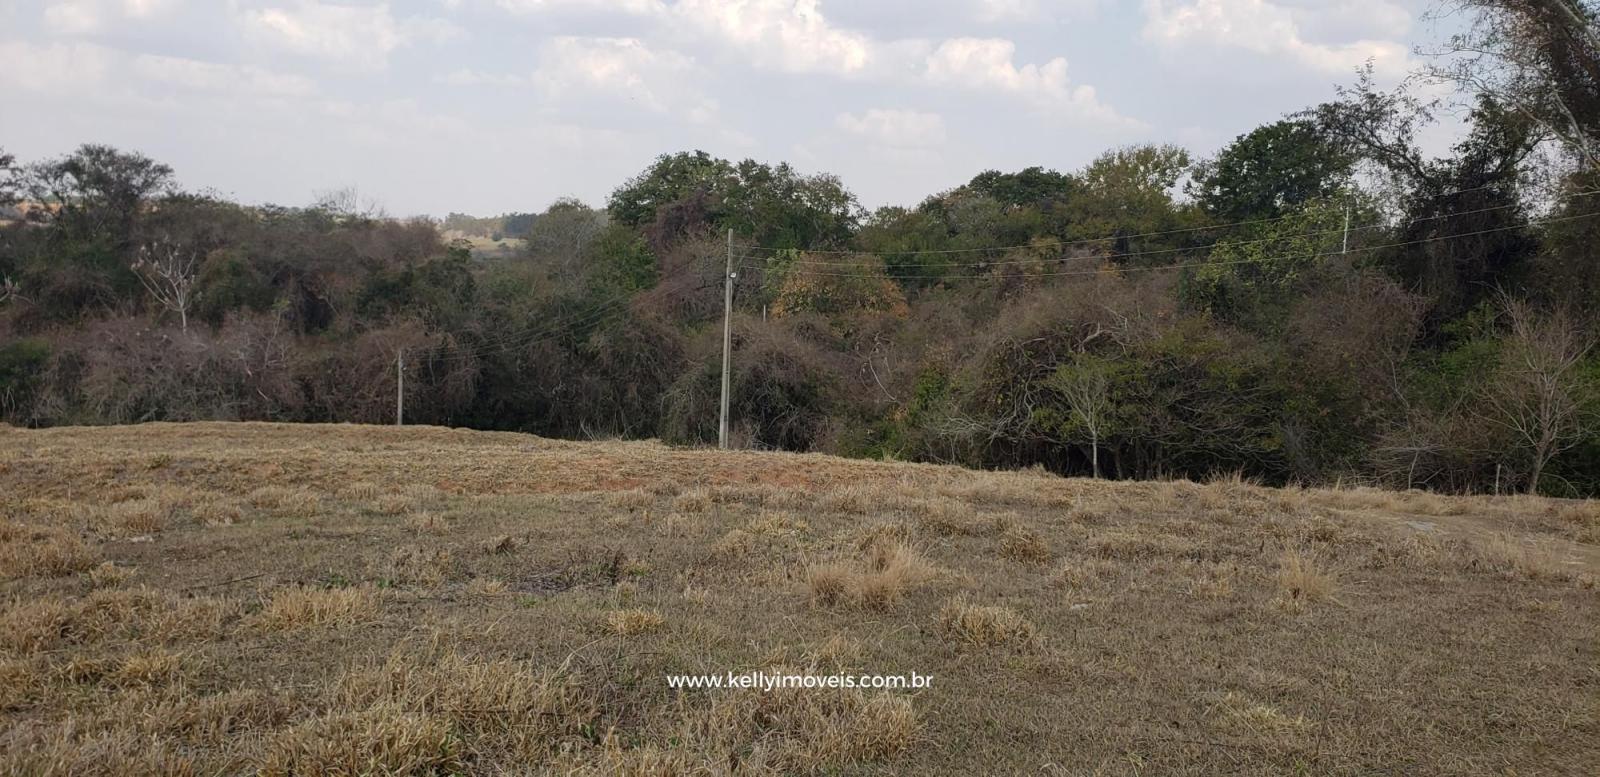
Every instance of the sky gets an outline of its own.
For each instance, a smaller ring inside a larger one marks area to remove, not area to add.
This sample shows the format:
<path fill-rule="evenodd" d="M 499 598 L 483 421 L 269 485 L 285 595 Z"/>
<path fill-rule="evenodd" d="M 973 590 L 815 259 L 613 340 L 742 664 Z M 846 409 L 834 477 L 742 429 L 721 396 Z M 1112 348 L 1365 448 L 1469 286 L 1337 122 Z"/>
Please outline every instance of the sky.
<path fill-rule="evenodd" d="M 1431 0 L 355 0 L 0 0 L 0 146 L 25 161 L 53 157 L 89 141 L 141 152 L 173 166 L 182 185 L 251 203 L 310 204 L 321 192 L 352 187 L 393 215 L 493 214 L 540 210 L 562 195 L 601 205 L 609 192 L 663 153 L 700 148 L 721 157 L 791 163 L 803 172 L 837 174 L 866 207 L 914 203 L 989 169 L 1077 169 L 1107 149 L 1132 143 L 1171 142 L 1205 157 L 1251 128 L 1327 99 L 1370 60 L 1381 83 L 1395 84 L 1421 62 L 1415 48 L 1442 35 L 1427 13 Z"/>

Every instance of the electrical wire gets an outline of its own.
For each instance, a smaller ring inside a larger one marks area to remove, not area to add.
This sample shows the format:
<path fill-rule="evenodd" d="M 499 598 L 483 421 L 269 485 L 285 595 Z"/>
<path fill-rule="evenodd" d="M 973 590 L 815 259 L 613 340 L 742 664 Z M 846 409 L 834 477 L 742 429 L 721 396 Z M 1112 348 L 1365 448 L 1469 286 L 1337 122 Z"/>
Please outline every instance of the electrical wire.
<path fill-rule="evenodd" d="M 1282 216 L 1151 232 L 1014 245 L 970 248 L 932 249 L 886 252 L 901 255 L 926 255 L 991 252 L 1040 247 L 1061 247 L 1102 242 L 1112 240 L 1163 236 L 1226 229 L 1235 227 L 1276 222 L 1294 218 L 1301 214 L 1287 214 Z M 1432 195 L 1428 195 L 1425 199 L 1437 199 L 1501 187 L 1498 183 Z M 803 253 L 816 254 L 853 254 L 864 252 L 850 249 L 808 249 Z M 777 253 L 795 249 L 770 246 L 746 245 L 745 250 L 767 251 Z"/>
<path fill-rule="evenodd" d="M 1347 252 L 1342 250 L 1295 255 L 1285 255 L 1234 260 L 1192 262 L 1145 266 L 1106 268 L 1084 270 L 1032 273 L 1017 273 L 1001 276 L 989 273 L 966 275 L 892 275 L 895 280 L 1000 279 L 1023 277 L 1057 277 L 1106 273 L 1150 272 L 1177 269 L 1252 264 L 1278 260 L 1327 257 L 1381 250 L 1489 234 L 1536 226 L 1600 217 L 1600 212 L 1532 221 L 1522 224 L 1470 232 L 1353 248 Z M 803 274 L 827 277 L 865 278 L 889 278 L 888 274 L 833 273 L 802 269 Z"/>
<path fill-rule="evenodd" d="M 1392 224 L 1380 222 L 1365 225 L 1308 232 L 1291 235 L 1235 241 L 1218 241 L 1204 246 L 1180 247 L 1116 253 L 1114 257 L 1121 259 L 1215 249 L 1220 245 L 1241 246 L 1277 242 L 1290 239 L 1398 228 L 1423 222 L 1521 207 L 1521 204 L 1509 204 L 1414 218 Z M 1039 261 L 1035 259 L 1005 260 L 1001 259 L 959 264 L 934 265 L 924 264 L 919 266 L 966 267 L 982 267 L 1011 264 L 1027 264 Z M 827 266 L 857 266 L 858 262 L 819 260 L 793 259 L 784 264 Z M 1575 197 L 1600 194 L 1600 188 L 1569 195 Z M 1053 247 L 1053 243 L 1041 243 L 1023 248 Z M 885 254 L 905 255 L 901 252 L 885 252 Z M 978 249 L 999 251 L 1008 249 L 995 248 L 991 249 Z M 1099 242 L 1116 238 L 1100 238 Z"/>

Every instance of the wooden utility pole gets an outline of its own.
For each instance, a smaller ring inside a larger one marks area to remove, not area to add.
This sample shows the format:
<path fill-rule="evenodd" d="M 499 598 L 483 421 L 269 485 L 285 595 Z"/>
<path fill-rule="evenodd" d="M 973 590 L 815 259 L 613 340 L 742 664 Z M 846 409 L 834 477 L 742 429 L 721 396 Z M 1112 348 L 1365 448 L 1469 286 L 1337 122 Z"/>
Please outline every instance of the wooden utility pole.
<path fill-rule="evenodd" d="M 726 450 L 729 446 L 729 421 L 731 374 L 731 307 L 733 296 L 733 283 L 735 277 L 733 259 L 733 231 L 730 227 L 727 234 L 727 247 L 724 302 L 725 306 L 719 430 L 719 448 Z"/>
<path fill-rule="evenodd" d="M 399 426 L 403 425 L 403 404 L 404 384 L 403 361 L 403 348 L 398 348 L 396 359 L 397 381 L 396 412 L 396 425 Z"/>

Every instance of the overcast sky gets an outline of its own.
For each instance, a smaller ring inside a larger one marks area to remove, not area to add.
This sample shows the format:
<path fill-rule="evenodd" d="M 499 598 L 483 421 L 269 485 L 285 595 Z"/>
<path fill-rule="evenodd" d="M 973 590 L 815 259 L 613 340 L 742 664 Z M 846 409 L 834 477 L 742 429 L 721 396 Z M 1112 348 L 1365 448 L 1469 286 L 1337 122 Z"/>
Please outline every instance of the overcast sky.
<path fill-rule="evenodd" d="M 243 201 L 307 205 L 317 192 L 353 185 L 396 215 L 536 211 L 563 194 L 600 204 L 609 191 L 660 153 L 699 148 L 727 158 L 791 162 L 804 171 L 837 173 L 867 206 L 910 204 L 986 169 L 1077 168 L 1106 148 L 1136 142 L 1175 142 L 1203 156 L 1258 124 L 1326 99 L 1369 58 L 1384 81 L 1397 82 L 1415 63 L 1414 46 L 1438 38 L 1426 0 L 492 0 L 259 0 L 0 0 L 0 146 L 27 161 L 60 154 L 84 142 L 110 143 L 170 163 L 187 189 L 210 188 Z"/>

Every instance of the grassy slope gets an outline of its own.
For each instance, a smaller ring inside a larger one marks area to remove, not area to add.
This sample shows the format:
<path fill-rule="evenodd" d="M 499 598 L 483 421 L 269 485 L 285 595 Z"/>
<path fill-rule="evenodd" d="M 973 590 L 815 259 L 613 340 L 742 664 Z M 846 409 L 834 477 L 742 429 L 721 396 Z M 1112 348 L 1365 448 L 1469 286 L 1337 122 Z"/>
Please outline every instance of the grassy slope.
<path fill-rule="evenodd" d="M 1042 771 L 1061 774 L 1580 774 L 1600 761 L 1599 504 L 1519 498 L 1463 499 L 1362 490 L 1278 491 L 1236 483 L 1109 483 L 798 455 L 684 451 L 647 443 L 564 443 L 525 436 L 423 428 L 196 424 L 0 433 L 0 773 L 315 773 L 331 770 L 697 773 Z M 663 675 L 780 667 L 935 675 L 931 690 L 888 695 L 842 692 L 668 691 Z"/>

